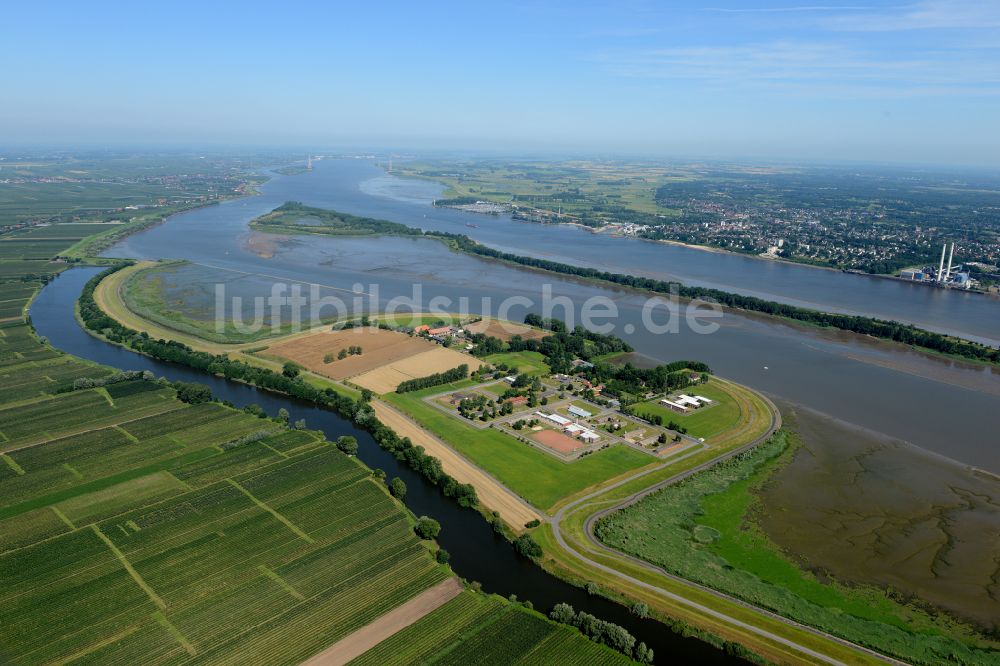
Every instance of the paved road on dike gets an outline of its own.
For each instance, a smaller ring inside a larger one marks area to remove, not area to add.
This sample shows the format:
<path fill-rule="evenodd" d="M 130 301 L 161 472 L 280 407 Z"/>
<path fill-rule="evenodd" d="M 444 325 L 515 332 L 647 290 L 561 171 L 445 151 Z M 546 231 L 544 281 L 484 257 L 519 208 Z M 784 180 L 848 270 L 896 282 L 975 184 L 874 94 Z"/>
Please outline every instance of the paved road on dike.
<path fill-rule="evenodd" d="M 826 633 L 673 574 L 650 563 L 613 549 L 600 542 L 594 534 L 594 527 L 600 518 L 626 507 L 663 488 L 676 483 L 757 446 L 765 441 L 781 427 L 781 414 L 769 399 L 762 397 L 771 409 L 771 423 L 768 431 L 747 444 L 648 487 L 589 517 L 585 524 L 585 533 L 590 545 L 610 555 L 685 585 L 691 586 L 724 600 L 753 610 L 785 624 L 805 631 L 898 666 L 907 666 L 905 662 L 881 654 L 865 647 Z M 701 451 L 691 451 L 659 466 L 639 473 L 582 497 L 561 508 L 549 521 L 556 539 L 562 548 L 590 566 L 682 604 L 701 613 L 749 631 L 821 662 L 838 666 L 846 666 L 845 663 L 793 641 L 657 586 L 628 575 L 591 558 L 570 545 L 562 531 L 561 523 L 574 509 L 614 489 L 675 464 Z"/>

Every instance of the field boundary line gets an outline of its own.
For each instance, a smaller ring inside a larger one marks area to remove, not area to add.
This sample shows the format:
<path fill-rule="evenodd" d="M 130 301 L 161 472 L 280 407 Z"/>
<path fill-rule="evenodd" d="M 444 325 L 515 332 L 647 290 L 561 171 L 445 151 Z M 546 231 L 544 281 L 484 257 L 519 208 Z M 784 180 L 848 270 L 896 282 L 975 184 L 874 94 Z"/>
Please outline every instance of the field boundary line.
<path fill-rule="evenodd" d="M 287 459 L 290 457 L 287 453 L 280 451 L 263 442 L 261 442 L 264 447 L 270 450 L 281 457 Z"/>
<path fill-rule="evenodd" d="M 308 543 L 315 543 L 315 540 L 284 516 L 261 500 L 257 498 L 240 484 L 232 479 L 227 477 L 226 481 L 245 495 L 261 509 L 268 512 L 287 527 L 294 533 Z"/>
<path fill-rule="evenodd" d="M 60 666 L 71 663 L 106 646 L 114 643 L 134 633 L 139 629 L 138 625 L 127 628 L 121 632 L 105 639 L 97 643 L 90 645 L 79 651 L 52 662 L 55 666 Z"/>
<path fill-rule="evenodd" d="M 155 620 L 182 646 L 189 655 L 196 656 L 197 652 L 194 647 L 185 637 L 166 617 L 160 610 L 152 614 Z"/>
<path fill-rule="evenodd" d="M 74 467 L 67 463 L 62 463 L 62 467 L 67 471 L 71 473 L 76 479 L 81 480 L 85 478 L 83 474 L 78 470 Z"/>
<path fill-rule="evenodd" d="M 19 464 L 8 455 L 6 453 L 2 453 L 0 456 L 6 464 L 16 475 L 20 476 L 24 476 L 26 472 Z"/>
<path fill-rule="evenodd" d="M 50 505 L 49 507 L 61 521 L 65 523 L 69 527 L 73 530 L 76 530 L 77 528 L 71 520 L 67 517 L 63 511 L 59 509 L 56 505 Z"/>
<path fill-rule="evenodd" d="M 120 426 L 118 423 L 111 427 L 120 433 L 129 440 L 137 444 L 141 443 L 139 439 Z"/>
<path fill-rule="evenodd" d="M 276 583 L 293 597 L 300 601 L 304 601 L 305 597 L 290 584 L 286 581 L 277 573 L 272 570 L 265 565 L 261 564 L 256 568 L 265 576 Z"/>
<path fill-rule="evenodd" d="M 195 490 L 189 483 L 179 478 L 168 469 L 162 471 L 172 479 L 179 485 L 187 492 Z"/>
<path fill-rule="evenodd" d="M 168 408 L 161 410 L 143 414 L 134 418 L 92 427 L 85 427 L 78 430 L 60 431 L 56 431 L 57 435 L 55 436 L 48 432 L 41 433 L 42 437 L 40 440 L 22 443 L 16 447 L 3 451 L 3 453 L 14 453 L 21 450 L 38 446 L 42 446 L 53 441 L 119 426 L 125 425 L 139 421 L 143 419 L 162 415 L 174 411 L 188 408 L 186 407 L 176 407 L 172 409 Z M 4 405 L 4 410 L 10 406 L 19 407 L 21 405 Z"/>
<path fill-rule="evenodd" d="M 133 579 L 143 590 L 149 597 L 161 610 L 166 608 L 166 604 L 144 580 L 131 564 L 126 557 L 108 537 L 102 532 L 97 524 L 91 524 L 91 527 L 94 532 L 108 547 Z"/>
<path fill-rule="evenodd" d="M 107 402 L 110 407 L 116 408 L 114 401 L 105 387 L 101 386 L 95 388 L 95 392 L 102 396 Z"/>

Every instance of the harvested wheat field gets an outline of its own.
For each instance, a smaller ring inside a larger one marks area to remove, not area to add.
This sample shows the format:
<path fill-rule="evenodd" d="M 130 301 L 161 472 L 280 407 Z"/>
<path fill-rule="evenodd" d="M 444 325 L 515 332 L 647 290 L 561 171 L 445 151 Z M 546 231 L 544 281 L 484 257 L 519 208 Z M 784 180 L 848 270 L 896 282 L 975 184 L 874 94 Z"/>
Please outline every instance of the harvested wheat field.
<path fill-rule="evenodd" d="M 504 341 L 508 341 L 515 335 L 519 335 L 525 339 L 539 339 L 549 334 L 548 332 L 532 328 L 526 325 L 512 322 L 489 319 L 486 319 L 464 326 L 465 330 L 471 333 L 479 333 L 498 338 Z"/>
<path fill-rule="evenodd" d="M 452 369 L 464 364 L 468 365 L 471 373 L 483 364 L 472 356 L 434 345 L 432 349 L 416 354 L 401 360 L 383 365 L 368 372 L 352 377 L 351 382 L 380 394 L 391 392 L 404 380 L 424 377 Z"/>
<path fill-rule="evenodd" d="M 568 436 L 562 433 L 551 430 L 544 429 L 531 435 L 532 439 L 546 447 L 562 454 L 571 453 L 583 447 L 583 443 Z"/>
<path fill-rule="evenodd" d="M 265 354 L 293 361 L 313 372 L 338 380 L 365 373 L 376 368 L 439 348 L 436 344 L 424 339 L 382 329 L 361 327 L 336 331 L 322 331 L 292 338 L 269 347 Z M 341 349 L 347 349 L 353 346 L 360 346 L 363 353 L 326 363 L 323 358 L 328 354 L 337 355 Z"/>

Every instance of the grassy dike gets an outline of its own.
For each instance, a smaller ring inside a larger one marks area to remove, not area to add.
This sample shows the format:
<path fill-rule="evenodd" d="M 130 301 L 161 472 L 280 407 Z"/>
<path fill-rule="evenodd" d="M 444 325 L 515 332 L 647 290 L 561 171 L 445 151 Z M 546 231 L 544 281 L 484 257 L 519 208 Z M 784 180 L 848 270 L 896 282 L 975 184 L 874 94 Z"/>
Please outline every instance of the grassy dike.
<path fill-rule="evenodd" d="M 762 655 L 765 659 L 783 663 L 808 663 L 810 659 L 788 647 L 762 640 L 759 636 L 726 623 L 708 618 L 681 605 L 664 600 L 661 596 L 644 590 L 621 586 L 619 595 L 622 602 L 628 604 L 639 599 L 648 603 L 669 626 L 741 653 Z M 807 646 L 815 645 L 817 649 L 830 654 L 843 654 L 836 658 L 847 663 L 872 663 L 876 660 L 859 659 L 856 650 L 840 646 L 803 631 L 791 629 L 777 621 L 770 621 L 753 610 L 734 605 L 721 604 L 727 614 L 737 613 L 751 623 L 773 624 L 775 630 L 787 631 L 794 641 Z M 546 531 L 535 530 L 535 535 L 545 548 L 544 564 L 549 571 L 574 582 L 585 580 L 598 581 L 602 588 L 607 588 L 607 574 L 584 566 L 576 569 L 548 566 L 552 559 L 572 560 L 572 555 L 552 545 L 545 538 Z M 754 401 L 754 409 L 748 409 L 746 421 L 727 438 L 720 438 L 720 446 L 738 446 L 759 431 L 766 430 L 767 424 L 760 416 L 770 413 L 766 405 L 751 392 L 744 389 L 740 393 L 741 404 L 748 406 Z M 631 482 L 623 487 L 641 489 L 670 474 L 664 471 Z M 112 273 L 94 292 L 95 301 L 99 293 L 112 294 L 118 293 L 115 284 L 116 273 Z M 682 583 L 672 583 L 679 593 L 686 595 L 697 594 L 696 590 Z M 707 451 L 703 456 L 708 461 L 714 454 Z M 178 337 L 165 331 L 167 338 Z M 120 311 L 116 313 L 127 317 L 131 315 Z M 615 566 L 626 568 L 619 562 Z M 116 278 L 124 279 L 127 275 Z"/>
<path fill-rule="evenodd" d="M 663 489 L 626 508 L 598 520 L 594 531 L 605 545 L 651 563 L 675 575 L 822 630 L 913 663 L 937 664 L 945 657 L 962 664 L 994 664 L 997 653 L 969 627 L 911 604 L 900 603 L 881 589 L 820 582 L 780 552 L 752 522 L 755 501 L 754 488 L 765 481 L 787 455 L 786 433 L 782 432 L 764 444 Z M 567 529 L 577 543 L 586 544 L 587 522 L 595 513 L 583 511 L 571 516 Z M 555 559 L 553 567 L 573 564 Z"/>
<path fill-rule="evenodd" d="M 685 582 L 658 575 L 621 557 L 595 550 L 583 535 L 583 525 L 588 514 L 584 509 L 595 511 L 614 503 L 617 499 L 642 490 L 686 469 L 711 461 L 719 455 L 746 445 L 768 430 L 772 413 L 770 406 L 752 391 L 727 382 L 727 386 L 741 406 L 741 420 L 727 432 L 716 438 L 711 449 L 674 464 L 669 464 L 614 488 L 568 513 L 562 528 L 575 549 L 586 554 L 588 558 L 611 567 L 627 576 L 725 613 L 727 620 L 710 617 L 689 606 L 581 561 L 557 543 L 548 524 L 533 531 L 544 550 L 541 563 L 551 572 L 571 581 L 581 583 L 595 581 L 606 594 L 628 605 L 636 601 L 647 603 L 656 615 L 675 630 L 697 636 L 735 653 L 780 663 L 811 663 L 815 660 L 802 652 L 743 627 L 739 623 L 749 624 L 844 663 L 855 664 L 878 663 L 879 659 L 806 630 L 788 624 L 733 601 L 719 598 Z M 163 338 L 188 340 L 210 353 L 224 351 L 221 345 L 184 337 L 165 329 Z M 119 294 L 113 275 L 95 290 L 95 301 L 99 293 L 110 295 Z M 574 501 L 587 489 L 559 500 L 553 511 Z M 133 313 L 119 310 L 118 314 L 138 324 L 144 320 Z M 147 330 L 148 320 L 139 330 Z M 127 278 L 127 274 L 117 277 L 119 281 Z"/>

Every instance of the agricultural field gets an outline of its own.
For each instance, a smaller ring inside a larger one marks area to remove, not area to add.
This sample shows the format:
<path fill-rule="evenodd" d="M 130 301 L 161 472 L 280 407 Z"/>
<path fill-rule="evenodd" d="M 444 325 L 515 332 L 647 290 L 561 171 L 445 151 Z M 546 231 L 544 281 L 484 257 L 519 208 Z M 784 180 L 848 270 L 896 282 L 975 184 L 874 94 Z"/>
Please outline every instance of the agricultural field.
<path fill-rule="evenodd" d="M 600 222 L 628 220 L 629 213 L 673 215 L 678 211 L 658 205 L 655 195 L 658 185 L 675 180 L 691 178 L 690 174 L 677 168 L 656 165 L 577 161 L 546 164 L 501 162 L 492 160 L 464 161 L 441 160 L 409 162 L 398 169 L 399 174 L 430 179 L 449 186 L 443 196 L 449 199 L 479 199 L 517 206 L 521 211 L 534 215 L 545 221 L 577 222 L 596 225 Z"/>
<path fill-rule="evenodd" d="M 389 393 L 383 399 L 407 414 L 478 466 L 495 477 L 504 485 L 538 508 L 548 511 L 563 499 L 584 489 L 652 463 L 650 456 L 625 446 L 613 446 L 570 462 L 563 462 L 496 429 L 488 428 L 480 430 L 424 402 L 423 398 L 437 394 L 450 388 L 463 388 L 459 385 L 439 386 L 403 394 Z"/>
<path fill-rule="evenodd" d="M 0 637 L 3 663 L 173 663 L 204 662 L 298 664 L 453 575 L 413 533 L 413 521 L 361 464 L 339 452 L 315 432 L 291 429 L 212 402 L 192 405 L 178 401 L 171 386 L 141 377 L 119 382 L 109 369 L 66 357 L 40 342 L 23 321 L 22 309 L 40 284 L 18 281 L 5 284 L 11 320 L 0 324 Z M 506 611 L 501 634 L 491 636 L 491 654 L 504 655 L 530 647 L 540 655 L 595 655 L 583 663 L 625 663 L 624 658 L 515 605 L 497 601 Z M 485 595 L 463 591 L 460 597 L 488 603 Z M 33 261 L 7 261 L 21 269 L 39 266 Z"/>
<path fill-rule="evenodd" d="M 143 378 L 72 390 L 75 379 L 107 380 L 110 370 L 62 357 L 43 362 L 21 361 L 2 370 L 19 384 L 1 397 L 0 478 L 0 641 L 6 662 L 47 663 L 71 660 L 87 663 L 179 663 L 191 660 L 262 659 L 270 663 L 297 663 L 450 575 L 413 533 L 412 522 L 364 467 L 310 431 L 295 431 L 215 403 L 189 405 L 177 400 L 172 387 Z M 18 353 L 46 349 L 22 325 L 15 336 Z"/>
<path fill-rule="evenodd" d="M 508 342 L 516 334 L 525 340 L 532 339 L 540 339 L 546 336 L 549 332 L 513 322 L 490 319 L 482 319 L 482 320 L 463 326 L 467 332 L 475 334 L 482 334 Z"/>
<path fill-rule="evenodd" d="M 236 160 L 212 158 L 206 159 L 198 155 L 183 156 L 91 155 L 82 154 L 55 158 L 46 158 L 4 167 L 5 182 L 0 184 L 0 229 L 28 222 L 109 221 L 120 218 L 124 208 L 193 202 L 240 194 L 252 178 L 246 174 L 254 160 L 247 158 Z M 80 237 L 96 233 L 90 229 Z"/>
<path fill-rule="evenodd" d="M 34 663 L 73 658 L 99 663 L 126 663 L 142 655 L 144 663 L 176 663 L 191 660 L 252 659 L 275 663 L 297 663 L 449 575 L 414 537 L 410 522 L 364 468 L 326 444 L 292 456 L 263 455 L 251 466 L 242 447 L 49 506 L 49 511 L 65 524 L 61 530 L 42 509 L 12 517 L 0 523 L 2 534 L 16 533 L 19 547 L 0 554 L 1 600 L 0 639 L 10 660 Z M 37 541 L 30 542 L 33 524 Z"/>
<path fill-rule="evenodd" d="M 941 654 L 954 655 L 954 660 L 969 664 L 995 664 L 997 643 L 969 627 L 878 587 L 843 584 L 825 572 L 821 576 L 805 570 L 768 539 L 756 524 L 752 490 L 762 484 L 786 450 L 786 434 L 780 433 L 766 444 L 644 498 L 639 502 L 600 520 L 595 534 L 608 545 L 662 567 L 671 572 L 839 636 L 864 644 L 914 663 L 939 663 Z"/>
<path fill-rule="evenodd" d="M 335 640 L 451 575 L 413 534 L 412 520 L 356 460 L 348 458 L 311 431 L 289 431 L 279 424 L 213 402 L 191 405 L 178 401 L 171 386 L 142 378 L 109 382 L 111 370 L 64 356 L 46 347 L 20 319 L 0 326 L 0 520 L 0 639 L 4 662 L 177 663 L 191 660 L 262 659 L 269 663 L 299 663 Z M 14 294 L 27 299 L 35 287 L 15 282 Z M 73 384 L 85 378 L 93 388 Z"/>
<path fill-rule="evenodd" d="M 451 664 L 531 664 L 570 663 L 582 666 L 628 664 L 630 660 L 608 648 L 585 639 L 577 630 L 554 623 L 533 612 L 499 598 L 465 592 L 349 663 L 353 666 L 387 666 L 420 663 Z"/>
<path fill-rule="evenodd" d="M 356 327 L 337 331 L 326 330 L 294 337 L 270 346 L 262 353 L 268 356 L 294 361 L 311 371 L 339 380 L 362 374 L 379 367 L 437 348 L 436 344 L 425 339 L 381 329 Z M 362 354 L 349 355 L 342 359 L 336 358 L 340 351 L 360 346 Z M 335 357 L 329 362 L 323 362 L 328 353 Z"/>
<path fill-rule="evenodd" d="M 338 380 L 350 379 L 352 383 L 380 394 L 392 391 L 403 381 L 446 371 L 466 363 L 474 371 L 482 363 L 472 356 L 451 350 L 420 337 L 371 327 L 357 327 L 336 331 L 326 330 L 293 337 L 270 346 L 260 354 L 270 358 L 294 361 L 312 372 Z M 347 353 L 352 349 L 360 349 L 360 353 Z M 347 354 L 341 359 L 341 350 Z"/>
<path fill-rule="evenodd" d="M 735 426 L 740 419 L 740 408 L 729 393 L 717 382 L 710 379 L 708 383 L 689 389 L 687 393 L 701 395 L 715 402 L 688 414 L 681 414 L 659 403 L 659 398 L 634 405 L 634 413 L 639 417 L 648 419 L 650 415 L 658 415 L 662 417 L 664 424 L 673 421 L 686 428 L 691 436 L 709 439 Z"/>
<path fill-rule="evenodd" d="M 517 371 L 518 374 L 527 374 L 535 376 L 543 376 L 549 374 L 550 369 L 541 353 L 530 351 L 521 351 L 519 352 L 501 352 L 484 357 L 485 361 L 494 365 L 503 364 Z"/>
<path fill-rule="evenodd" d="M 441 347 L 437 347 L 431 350 L 385 365 L 351 378 L 351 382 L 361 387 L 370 389 L 378 394 L 384 394 L 395 390 L 403 381 L 425 377 L 457 368 L 462 365 L 467 365 L 472 372 L 480 367 L 481 362 L 474 357 Z"/>

